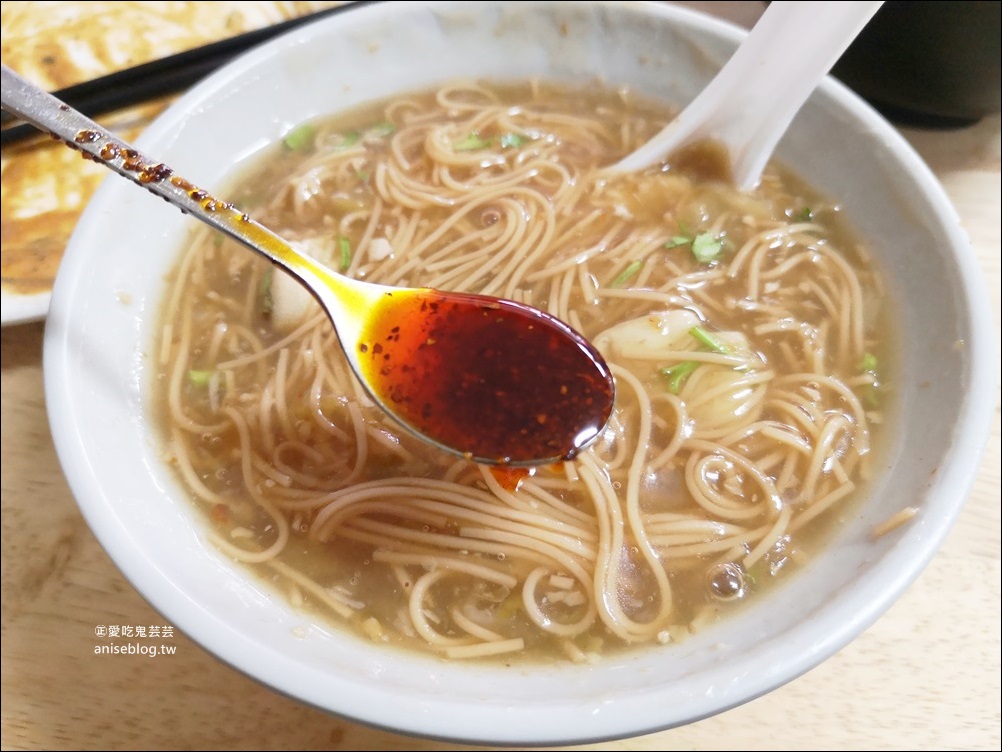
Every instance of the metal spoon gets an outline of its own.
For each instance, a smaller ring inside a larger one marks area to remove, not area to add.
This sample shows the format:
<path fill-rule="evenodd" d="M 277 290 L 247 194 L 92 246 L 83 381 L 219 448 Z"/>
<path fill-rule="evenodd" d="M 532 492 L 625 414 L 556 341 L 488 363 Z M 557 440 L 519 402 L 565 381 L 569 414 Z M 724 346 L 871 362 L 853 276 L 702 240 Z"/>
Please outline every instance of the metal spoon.
<path fill-rule="evenodd" d="M 641 170 L 666 159 L 683 147 L 705 140 L 721 143 L 728 150 L 734 184 L 741 190 L 750 190 L 758 184 L 763 169 L 775 147 L 804 102 L 881 5 L 881 1 L 772 2 L 733 55 L 707 86 L 660 132 L 644 145 L 609 168 L 610 172 L 631 172 Z"/>
<path fill-rule="evenodd" d="M 228 203 L 220 201 L 173 172 L 168 166 L 145 156 L 72 108 L 2 66 L 2 107 L 271 260 L 297 278 L 325 308 L 356 376 L 379 405 L 411 432 L 445 450 L 485 464 L 525 466 L 568 460 L 596 439 L 611 416 L 615 386 L 610 370 L 597 350 L 569 326 L 541 310 L 509 300 L 421 288 L 390 287 L 354 280 L 328 269 Z"/>

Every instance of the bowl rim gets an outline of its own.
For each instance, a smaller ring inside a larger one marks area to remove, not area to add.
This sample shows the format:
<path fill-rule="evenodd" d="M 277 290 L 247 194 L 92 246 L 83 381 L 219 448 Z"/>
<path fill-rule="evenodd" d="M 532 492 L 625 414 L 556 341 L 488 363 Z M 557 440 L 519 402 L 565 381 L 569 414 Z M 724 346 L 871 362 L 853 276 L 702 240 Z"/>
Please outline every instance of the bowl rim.
<path fill-rule="evenodd" d="M 385 696 L 354 681 L 339 687 L 351 694 L 334 707 L 321 691 L 306 690 L 285 678 L 287 667 L 279 653 L 258 654 L 251 665 L 245 651 L 261 647 L 240 631 L 197 606 L 138 545 L 124 521 L 116 516 L 91 458 L 94 450 L 84 426 L 58 418 L 77 415 L 73 366 L 79 356 L 81 329 L 73 325 L 79 271 L 89 260 L 86 248 L 100 231 L 100 212 L 134 189 L 115 178 L 105 182 L 85 212 L 71 240 L 55 283 L 44 345 L 45 392 L 57 454 L 82 513 L 101 544 L 137 590 L 158 611 L 214 656 L 277 691 L 319 708 L 374 727 L 448 741 L 515 745 L 586 743 L 652 732 L 692 722 L 743 704 L 790 681 L 841 649 L 884 613 L 932 558 L 959 512 L 961 503 L 955 503 L 941 528 L 927 531 L 916 549 L 890 551 L 881 567 L 887 578 L 863 586 L 865 606 L 836 630 L 816 639 L 815 651 L 781 659 L 783 671 L 745 680 L 722 701 L 698 713 L 698 703 L 676 715 L 656 712 L 659 695 L 631 698 L 634 713 L 623 719 L 590 719 L 571 703 L 528 713 L 520 707 L 517 725 L 509 708 L 490 706 L 477 712 L 493 718 L 484 737 L 481 720 L 466 717 L 448 702 L 438 709 L 431 698 L 394 696 L 396 720 L 388 721 L 378 704 Z M 896 130 L 849 90 L 829 77 L 815 94 L 847 109 L 882 140 L 908 168 L 937 208 L 940 222 L 957 228 L 955 261 L 965 289 L 971 324 L 971 394 L 990 398 L 994 383 L 994 351 L 987 293 L 979 268 L 959 230 L 959 220 L 937 179 Z M 169 142 L 192 108 L 223 93 L 293 45 L 307 44 L 346 25 L 361 24 L 375 17 L 409 12 L 411 6 L 467 5 L 439 1 L 419 4 L 390 2 L 365 5 L 289 32 L 239 57 L 191 89 L 157 119 L 136 143 L 140 148 Z M 959 457 L 938 479 L 939 485 L 969 492 L 990 425 L 991 412 L 968 400 L 962 422 L 971 429 L 958 437 L 954 454 Z M 649 13 L 736 44 L 745 32 L 730 24 L 683 7 L 647 2 L 629 4 L 635 11 Z M 443 716 L 455 725 L 443 729 Z M 619 5 L 586 2 L 582 5 Z"/>

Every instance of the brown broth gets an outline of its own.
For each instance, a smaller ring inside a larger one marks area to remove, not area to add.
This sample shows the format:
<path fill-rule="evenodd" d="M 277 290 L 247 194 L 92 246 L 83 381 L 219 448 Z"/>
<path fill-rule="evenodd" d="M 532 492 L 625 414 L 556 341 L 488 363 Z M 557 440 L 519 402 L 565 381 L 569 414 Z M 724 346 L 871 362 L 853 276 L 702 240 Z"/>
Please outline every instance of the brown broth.
<path fill-rule="evenodd" d="M 600 339 L 648 396 L 641 399 L 619 384 L 614 422 L 623 428 L 591 450 L 623 508 L 607 512 L 581 479 L 591 471 L 581 463 L 492 476 L 427 447 L 399 431 L 358 395 L 325 320 L 308 304 L 294 326 L 280 327 L 275 282 L 266 263 L 203 232 L 173 283 L 154 398 L 168 437 L 168 453 L 219 537 L 245 551 L 261 551 L 276 543 L 276 522 L 255 498 L 284 508 L 290 539 L 277 558 L 344 604 L 350 616 L 340 617 L 309 589 L 268 564 L 249 565 L 316 618 L 386 644 L 436 652 L 406 624 L 406 599 L 430 568 L 419 563 L 438 540 L 452 561 L 471 562 L 518 581 L 518 587 L 445 575 L 429 586 L 433 608 L 454 600 L 481 626 L 525 642 L 525 649 L 493 660 L 582 660 L 639 643 L 677 641 L 757 598 L 816 554 L 866 488 L 884 409 L 892 399 L 882 384 L 891 368 L 889 326 L 878 273 L 836 207 L 787 172 L 772 165 L 754 195 L 737 195 L 722 174 L 719 159 L 691 154 L 668 168 L 619 179 L 595 179 L 593 169 L 619 158 L 659 129 L 672 113 L 628 93 L 593 87 L 583 90 L 529 84 L 459 88 L 413 95 L 311 123 L 307 147 L 278 145 L 235 181 L 234 204 L 285 237 L 327 248 L 329 265 L 359 277 L 399 285 L 443 285 L 473 293 L 506 293 L 498 278 L 513 279 L 513 297 L 561 316 L 594 342 Z M 569 639 L 537 629 L 524 604 L 522 588 L 534 567 L 545 565 L 540 610 L 555 623 L 575 622 L 586 610 L 574 594 L 605 520 L 629 519 L 633 509 L 644 521 L 646 539 L 638 540 L 627 523 L 615 557 L 613 605 L 639 624 L 657 617 L 663 606 L 650 556 L 660 561 L 672 591 L 671 617 L 644 639 L 625 639 L 602 618 Z M 551 221 L 521 186 L 557 186 L 561 172 L 541 165 L 533 175 L 507 185 L 505 176 L 557 147 L 574 180 L 560 184 L 563 196 L 579 197 L 572 214 Z M 745 567 L 764 531 L 788 512 L 792 524 L 809 506 L 803 487 L 832 494 L 843 472 L 855 488 L 801 529 L 783 534 Z M 669 339 L 643 326 L 666 309 L 696 317 L 700 340 L 686 327 L 672 335 L 688 356 L 648 357 Z M 815 467 L 788 444 L 816 431 L 833 445 L 834 457 Z M 632 476 L 620 450 L 634 442 L 645 409 L 653 417 L 640 474 Z M 691 475 L 701 472 L 705 494 L 736 515 L 719 521 L 695 501 Z M 681 515 L 705 526 L 705 554 L 680 553 L 698 548 L 676 524 Z M 328 542 L 318 541 L 331 517 L 370 503 Z M 463 204 L 463 185 L 470 180 L 497 186 L 473 207 Z M 534 539 L 522 528 L 532 508 L 543 509 L 550 530 Z M 402 489 L 367 502 L 349 499 L 399 478 Z M 523 233 L 525 251 L 505 256 L 500 239 L 506 231 Z M 847 391 L 798 375 L 815 362 Z M 638 332 L 657 341 L 638 356 L 620 352 Z M 428 175 L 442 184 L 438 200 L 424 199 L 415 184 Z M 449 483 L 468 489 L 470 501 L 452 506 L 442 489 Z M 756 254 L 756 239 L 773 227 L 776 248 Z M 435 618 L 444 635 L 462 632 L 445 610 Z M 432 169 L 427 149 L 445 149 L 452 163 Z M 480 103 L 504 103 L 503 114 L 476 119 Z M 496 259 L 480 264 L 476 244 L 497 245 Z M 383 165 L 389 154 L 411 166 L 394 175 Z M 484 534 L 492 514 L 507 521 L 503 532 Z M 191 425 L 185 426 L 170 409 L 171 393 Z M 272 390 L 277 378 L 288 387 L 280 400 Z M 331 168 L 322 153 L 346 155 Z M 670 454 L 673 437 L 684 433 L 678 453 Z M 802 226 L 793 239 L 783 234 L 786 225 Z M 567 130 L 574 118 L 588 119 L 578 131 Z M 367 460 L 357 464 L 363 434 Z M 751 531 L 731 539 L 724 528 Z M 407 552 L 409 563 L 384 563 Z M 339 512 L 319 502 L 338 498 Z"/>

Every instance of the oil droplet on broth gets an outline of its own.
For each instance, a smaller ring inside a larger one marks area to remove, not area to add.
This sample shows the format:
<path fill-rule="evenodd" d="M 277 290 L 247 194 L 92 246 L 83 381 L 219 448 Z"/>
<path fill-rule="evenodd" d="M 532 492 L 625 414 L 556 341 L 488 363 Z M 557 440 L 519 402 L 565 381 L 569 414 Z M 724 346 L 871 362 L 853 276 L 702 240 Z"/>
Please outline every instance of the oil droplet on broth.
<path fill-rule="evenodd" d="M 491 466 L 490 472 L 501 488 L 512 493 L 516 491 L 521 481 L 529 476 L 531 472 L 529 468 L 519 467 Z"/>

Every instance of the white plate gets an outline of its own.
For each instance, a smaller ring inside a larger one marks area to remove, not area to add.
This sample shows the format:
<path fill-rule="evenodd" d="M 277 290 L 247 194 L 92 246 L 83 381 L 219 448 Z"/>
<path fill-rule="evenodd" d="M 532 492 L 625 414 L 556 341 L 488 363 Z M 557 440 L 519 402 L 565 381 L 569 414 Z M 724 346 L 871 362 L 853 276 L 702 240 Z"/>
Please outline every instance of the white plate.
<path fill-rule="evenodd" d="M 47 313 L 51 297 L 51 290 L 29 295 L 15 293 L 3 289 L 0 293 L 0 325 L 5 326 L 43 320 Z"/>

